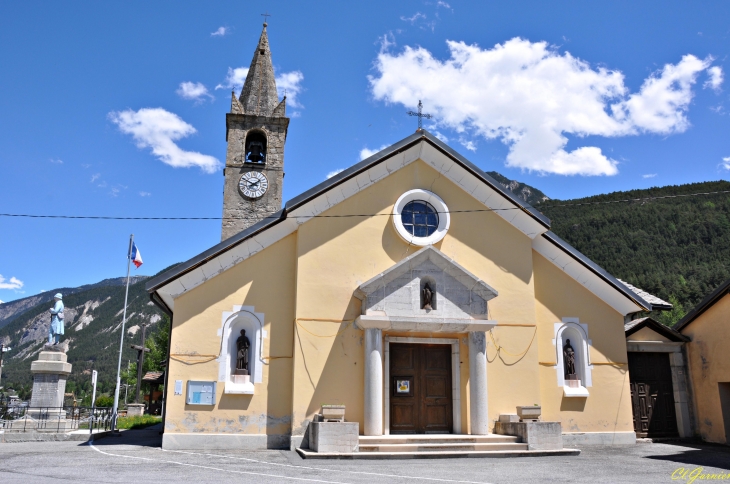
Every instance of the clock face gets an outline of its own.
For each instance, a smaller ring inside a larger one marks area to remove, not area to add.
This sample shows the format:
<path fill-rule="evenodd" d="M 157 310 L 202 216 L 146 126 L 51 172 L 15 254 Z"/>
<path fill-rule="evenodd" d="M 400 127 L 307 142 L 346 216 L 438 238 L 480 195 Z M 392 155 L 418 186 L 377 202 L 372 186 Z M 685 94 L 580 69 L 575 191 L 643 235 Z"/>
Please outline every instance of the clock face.
<path fill-rule="evenodd" d="M 247 197 L 256 199 L 259 198 L 265 194 L 268 188 L 268 179 L 263 173 L 255 171 L 251 171 L 242 175 L 242 176 L 239 182 L 239 187 L 242 193 Z"/>

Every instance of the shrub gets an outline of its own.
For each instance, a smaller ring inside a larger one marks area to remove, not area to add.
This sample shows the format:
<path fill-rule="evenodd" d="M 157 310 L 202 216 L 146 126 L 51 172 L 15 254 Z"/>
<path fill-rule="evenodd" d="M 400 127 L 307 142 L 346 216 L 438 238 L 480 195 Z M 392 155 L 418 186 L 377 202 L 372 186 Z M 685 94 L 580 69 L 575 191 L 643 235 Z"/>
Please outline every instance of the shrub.
<path fill-rule="evenodd" d="M 98 397 L 97 398 L 95 404 L 96 407 L 113 407 L 114 401 L 113 397 L 112 397 L 108 395 L 102 395 Z"/>

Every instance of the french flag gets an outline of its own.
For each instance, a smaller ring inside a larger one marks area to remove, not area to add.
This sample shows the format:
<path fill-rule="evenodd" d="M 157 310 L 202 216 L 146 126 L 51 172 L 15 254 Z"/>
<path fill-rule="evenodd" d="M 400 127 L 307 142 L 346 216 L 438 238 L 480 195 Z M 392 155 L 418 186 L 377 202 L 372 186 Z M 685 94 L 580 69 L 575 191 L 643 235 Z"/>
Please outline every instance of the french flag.
<path fill-rule="evenodd" d="M 143 261 L 140 252 L 136 246 L 133 242 L 132 247 L 131 255 L 130 257 L 133 264 L 138 268 L 143 264 Z"/>

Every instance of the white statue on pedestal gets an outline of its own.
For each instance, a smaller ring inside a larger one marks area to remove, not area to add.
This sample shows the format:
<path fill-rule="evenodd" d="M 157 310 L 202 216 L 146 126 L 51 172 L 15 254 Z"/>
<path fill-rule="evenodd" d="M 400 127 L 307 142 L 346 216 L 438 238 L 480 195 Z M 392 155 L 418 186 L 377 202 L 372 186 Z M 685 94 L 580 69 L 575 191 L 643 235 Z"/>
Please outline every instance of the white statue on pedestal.
<path fill-rule="evenodd" d="M 60 340 L 60 336 L 64 334 L 64 305 L 62 301 L 62 293 L 57 293 L 54 297 L 55 302 L 54 307 L 49 310 L 52 316 L 51 324 L 49 328 L 48 344 L 58 344 Z"/>

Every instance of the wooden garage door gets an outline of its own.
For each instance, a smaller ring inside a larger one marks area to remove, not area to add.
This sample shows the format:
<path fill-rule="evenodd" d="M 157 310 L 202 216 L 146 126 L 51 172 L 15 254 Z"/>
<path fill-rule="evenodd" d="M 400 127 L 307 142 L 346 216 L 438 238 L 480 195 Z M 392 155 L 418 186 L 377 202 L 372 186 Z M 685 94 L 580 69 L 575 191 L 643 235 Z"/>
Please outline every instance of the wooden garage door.
<path fill-rule="evenodd" d="M 394 434 L 414 433 L 451 433 L 453 420 L 452 400 L 451 345 L 399 344 L 391 343 L 390 348 L 391 407 L 390 432 Z"/>
<path fill-rule="evenodd" d="M 638 437 L 673 437 L 678 436 L 671 371 L 668 353 L 655 353 L 629 352 L 628 357 L 631 393 L 635 431 Z"/>

